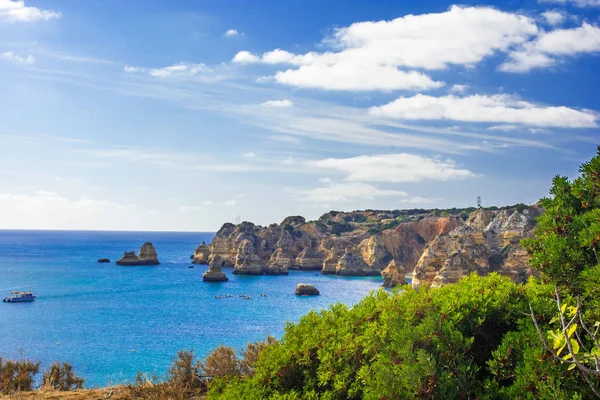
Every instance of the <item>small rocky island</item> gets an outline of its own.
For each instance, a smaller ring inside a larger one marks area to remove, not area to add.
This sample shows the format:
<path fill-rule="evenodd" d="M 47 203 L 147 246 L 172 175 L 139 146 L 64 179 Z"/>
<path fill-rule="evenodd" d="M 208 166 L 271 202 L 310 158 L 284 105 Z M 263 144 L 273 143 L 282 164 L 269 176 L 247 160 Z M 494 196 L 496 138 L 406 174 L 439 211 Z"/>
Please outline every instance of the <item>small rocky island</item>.
<path fill-rule="evenodd" d="M 232 268 L 232 274 L 249 275 L 286 275 L 291 270 L 318 271 L 323 274 L 334 274 L 348 276 L 383 276 L 386 288 L 406 284 L 406 276 L 412 276 L 412 286 L 443 286 L 473 272 L 483 275 L 494 272 L 510 277 L 517 282 L 523 282 L 534 273 L 528 264 L 528 255 L 520 245 L 520 240 L 531 235 L 537 218 L 543 211 L 539 206 L 518 205 L 502 207 L 432 210 L 419 209 L 405 210 L 370 210 L 347 212 L 328 212 L 315 221 L 307 221 L 301 216 L 286 217 L 280 224 L 261 226 L 246 221 L 236 225 L 229 223 L 224 224 L 208 246 L 204 241 L 194 250 L 193 263 L 208 265 L 210 260 L 219 257 L 219 268 Z"/>
<path fill-rule="evenodd" d="M 320 295 L 320 292 L 315 286 L 308 284 L 301 283 L 296 286 L 295 294 L 301 296 L 309 296 Z"/>
<path fill-rule="evenodd" d="M 147 242 L 142 245 L 138 254 L 136 255 L 134 251 L 125 252 L 122 258 L 118 259 L 116 262 L 117 265 L 126 266 L 142 266 L 159 265 L 160 263 L 158 259 L 157 253 L 152 243 L 151 242 Z"/>

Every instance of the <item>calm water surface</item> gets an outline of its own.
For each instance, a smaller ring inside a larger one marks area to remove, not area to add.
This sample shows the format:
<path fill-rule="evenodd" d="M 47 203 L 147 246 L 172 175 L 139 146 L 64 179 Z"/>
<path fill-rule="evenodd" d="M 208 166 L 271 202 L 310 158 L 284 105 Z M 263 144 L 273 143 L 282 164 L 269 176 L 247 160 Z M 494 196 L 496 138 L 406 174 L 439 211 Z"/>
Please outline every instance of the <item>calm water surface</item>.
<path fill-rule="evenodd" d="M 292 271 L 289 276 L 273 276 L 255 277 L 233 275 L 226 269 L 230 281 L 225 283 L 203 283 L 202 276 L 207 267 L 188 268 L 194 248 L 203 240 L 210 242 L 213 233 L 27 231 L 0 231 L 0 298 L 14 291 L 31 291 L 39 297 L 34 303 L 14 304 L 0 303 L 0 357 L 17 357 L 21 347 L 24 357 L 42 361 L 42 370 L 55 360 L 69 361 L 86 380 L 86 386 L 97 386 L 131 380 L 138 371 L 164 373 L 179 349 L 194 348 L 198 356 L 204 356 L 214 347 L 224 344 L 240 349 L 249 341 L 262 340 L 268 334 L 281 336 L 286 321 L 296 321 L 312 308 L 321 309 L 337 302 L 353 304 L 381 285 L 381 278 L 347 278 L 319 275 L 313 272 Z M 153 241 L 162 264 L 155 267 L 118 267 L 113 263 L 124 251 L 137 250 L 146 241 Z M 293 294 L 296 285 L 300 282 L 314 284 L 322 293 L 317 297 L 298 297 Z M 111 258 L 112 264 L 98 264 L 97 258 Z M 215 295 L 232 294 L 234 298 L 214 299 Z M 253 300 L 243 300 L 238 294 L 250 295 Z M 269 297 L 260 297 L 259 293 L 266 293 Z"/>

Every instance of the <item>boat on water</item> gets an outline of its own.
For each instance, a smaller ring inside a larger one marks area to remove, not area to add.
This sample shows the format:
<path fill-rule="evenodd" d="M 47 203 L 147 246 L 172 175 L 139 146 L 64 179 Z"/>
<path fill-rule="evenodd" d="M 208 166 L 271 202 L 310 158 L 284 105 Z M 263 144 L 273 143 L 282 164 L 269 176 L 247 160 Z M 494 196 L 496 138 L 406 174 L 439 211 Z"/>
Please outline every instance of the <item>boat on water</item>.
<path fill-rule="evenodd" d="M 8 296 L 3 299 L 3 302 L 7 303 L 26 302 L 32 302 L 34 301 L 36 297 L 33 293 L 29 292 L 13 292 Z"/>

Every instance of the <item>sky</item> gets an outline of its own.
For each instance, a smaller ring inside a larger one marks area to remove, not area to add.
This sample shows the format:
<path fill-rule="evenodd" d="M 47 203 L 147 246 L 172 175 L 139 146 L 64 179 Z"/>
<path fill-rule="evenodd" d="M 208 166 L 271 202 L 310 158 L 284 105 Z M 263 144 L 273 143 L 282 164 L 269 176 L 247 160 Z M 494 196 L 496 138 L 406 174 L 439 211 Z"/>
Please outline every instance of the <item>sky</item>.
<path fill-rule="evenodd" d="M 289 214 L 314 219 L 330 210 L 474 207 L 479 195 L 484 206 L 532 203 L 545 196 L 555 174 L 576 177 L 579 165 L 593 156 L 600 141 L 600 0 L 448 1 L 268 0 L 102 0 L 0 0 L 0 229 L 166 230 L 171 231 L 215 231 L 226 221 L 247 220 L 264 225 L 280 221 Z"/>

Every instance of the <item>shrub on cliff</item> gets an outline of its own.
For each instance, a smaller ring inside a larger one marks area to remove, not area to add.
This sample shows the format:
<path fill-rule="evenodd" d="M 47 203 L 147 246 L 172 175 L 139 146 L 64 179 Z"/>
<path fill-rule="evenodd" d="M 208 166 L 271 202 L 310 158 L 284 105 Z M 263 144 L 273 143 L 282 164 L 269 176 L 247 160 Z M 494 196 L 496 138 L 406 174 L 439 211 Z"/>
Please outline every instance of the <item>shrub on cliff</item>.
<path fill-rule="evenodd" d="M 51 368 L 43 373 L 42 386 L 47 386 L 60 391 L 68 391 L 82 388 L 84 383 L 84 379 L 78 377 L 75 373 L 71 364 L 64 362 L 55 362 L 49 367 Z"/>
<path fill-rule="evenodd" d="M 28 360 L 20 359 L 15 361 L 11 360 L 4 360 L 0 357 L 0 393 L 7 394 L 11 394 L 26 391 L 31 391 L 35 382 L 34 377 L 39 371 L 40 362 L 33 362 Z"/>

